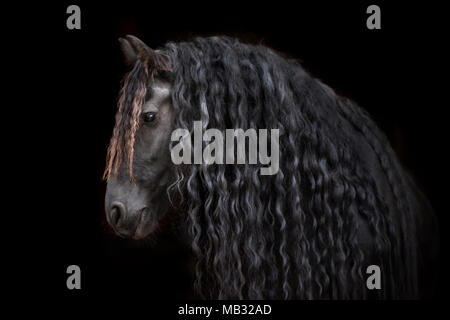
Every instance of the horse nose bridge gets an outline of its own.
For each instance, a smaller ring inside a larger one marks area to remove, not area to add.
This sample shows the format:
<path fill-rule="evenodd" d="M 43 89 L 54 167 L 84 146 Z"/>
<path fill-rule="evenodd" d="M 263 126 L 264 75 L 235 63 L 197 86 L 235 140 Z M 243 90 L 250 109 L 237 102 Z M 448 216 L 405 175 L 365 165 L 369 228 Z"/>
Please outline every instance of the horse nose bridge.
<path fill-rule="evenodd" d="M 134 203 L 139 202 L 139 188 L 133 184 L 129 183 L 128 181 L 124 181 L 121 179 L 110 178 L 112 179 L 108 180 L 105 196 L 105 209 L 108 210 L 112 207 L 114 203 L 120 202 L 124 206 L 127 211 L 133 210 Z"/>

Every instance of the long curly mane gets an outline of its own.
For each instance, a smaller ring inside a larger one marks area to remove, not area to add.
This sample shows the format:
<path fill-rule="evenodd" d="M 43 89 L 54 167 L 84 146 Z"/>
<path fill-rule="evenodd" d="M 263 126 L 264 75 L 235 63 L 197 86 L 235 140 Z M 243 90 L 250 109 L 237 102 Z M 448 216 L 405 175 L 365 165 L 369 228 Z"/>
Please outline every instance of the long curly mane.
<path fill-rule="evenodd" d="M 379 265 L 382 271 L 382 290 L 374 290 L 379 298 L 408 298 L 417 296 L 416 222 L 410 210 L 405 175 L 388 141 L 367 114 L 351 101 L 337 95 L 329 88 L 309 75 L 298 62 L 287 58 L 261 45 L 249 45 L 227 37 L 196 38 L 192 42 L 169 43 L 161 50 L 169 59 L 173 75 L 172 100 L 176 119 L 174 126 L 192 131 L 194 121 L 202 120 L 204 128 L 280 129 L 280 169 L 274 176 L 259 175 L 260 165 L 201 165 L 175 166 L 179 177 L 173 189 L 186 189 L 183 205 L 186 213 L 186 222 L 196 260 L 195 288 L 202 297 L 226 299 L 268 299 L 272 298 L 329 299 L 368 298 L 365 271 L 370 262 Z M 392 196 L 392 202 L 387 200 L 373 171 L 357 148 L 360 139 L 370 147 Z M 368 249 L 362 247 L 359 237 L 362 229 L 365 224 L 373 244 Z M 134 73 L 143 75 L 135 66 Z"/>

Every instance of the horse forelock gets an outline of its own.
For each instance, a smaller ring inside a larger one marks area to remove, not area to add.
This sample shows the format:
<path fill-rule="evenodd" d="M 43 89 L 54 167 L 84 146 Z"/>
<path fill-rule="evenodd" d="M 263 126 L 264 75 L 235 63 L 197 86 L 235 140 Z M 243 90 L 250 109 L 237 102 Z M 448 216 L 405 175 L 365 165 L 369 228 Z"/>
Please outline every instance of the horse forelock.
<path fill-rule="evenodd" d="M 138 59 L 131 70 L 127 73 L 123 80 L 118 99 L 118 105 L 115 120 L 115 124 L 112 137 L 108 148 L 107 157 L 107 163 L 104 175 L 104 179 L 108 179 L 112 176 L 117 176 L 120 165 L 126 160 L 129 169 L 128 172 L 131 180 L 133 180 L 132 169 L 135 135 L 139 126 L 139 119 L 144 101 L 147 93 L 148 79 L 148 72 L 144 65 Z"/>

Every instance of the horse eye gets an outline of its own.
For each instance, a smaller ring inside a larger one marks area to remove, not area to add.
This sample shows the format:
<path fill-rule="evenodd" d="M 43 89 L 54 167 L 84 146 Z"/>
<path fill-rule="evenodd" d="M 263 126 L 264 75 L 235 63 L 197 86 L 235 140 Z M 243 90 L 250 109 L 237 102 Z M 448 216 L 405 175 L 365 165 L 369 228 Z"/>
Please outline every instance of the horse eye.
<path fill-rule="evenodd" d="M 144 113 L 143 118 L 144 122 L 151 122 L 155 120 L 156 116 L 157 115 L 153 112 L 146 112 L 148 113 Z"/>

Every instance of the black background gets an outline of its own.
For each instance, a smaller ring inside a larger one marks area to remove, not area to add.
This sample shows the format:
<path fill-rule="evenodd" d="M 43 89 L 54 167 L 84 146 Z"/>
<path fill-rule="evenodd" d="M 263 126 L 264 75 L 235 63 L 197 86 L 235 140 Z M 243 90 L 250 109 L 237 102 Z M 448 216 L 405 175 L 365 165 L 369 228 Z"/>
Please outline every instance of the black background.
<path fill-rule="evenodd" d="M 403 163 L 413 174 L 430 200 L 440 220 L 441 234 L 441 252 L 446 252 L 446 196 L 448 192 L 444 155 L 447 145 L 445 111 L 449 102 L 440 98 L 444 92 L 443 45 L 447 39 L 443 30 L 443 8 L 432 4 L 390 3 L 379 1 L 368 1 L 337 3 L 332 1 L 254 2 L 164 3 L 160 1 L 105 3 L 92 4 L 86 1 L 62 1 L 57 4 L 24 8 L 32 17 L 34 27 L 23 32 L 29 44 L 27 51 L 35 71 L 26 76 L 37 93 L 21 114 L 27 120 L 30 112 L 39 112 L 39 121 L 31 121 L 30 128 L 35 135 L 29 149 L 32 154 L 27 162 L 40 175 L 31 182 L 36 198 L 28 197 L 33 207 L 30 226 L 33 232 L 19 249 L 22 266 L 31 267 L 37 263 L 40 268 L 34 289 L 50 294 L 52 301 L 95 301 L 108 296 L 108 307 L 131 296 L 139 296 L 154 305 L 153 299 L 183 299 L 189 292 L 189 279 L 186 274 L 187 255 L 175 245 L 170 232 L 151 247 L 117 238 L 111 232 L 104 219 L 103 203 L 105 184 L 101 179 L 107 146 L 114 122 L 115 108 L 120 79 L 125 71 L 117 39 L 126 34 L 135 34 L 154 49 L 168 41 L 186 40 L 192 37 L 222 34 L 235 36 L 244 41 L 264 44 L 300 60 L 307 70 L 343 95 L 351 98 L 368 111 L 387 135 Z M 66 287 L 66 267 L 72 264 L 80 265 L 82 272 L 82 290 L 69 291 Z M 366 25 L 366 7 L 377 3 L 381 8 L 382 30 L 367 30 Z M 81 30 L 67 30 L 66 25 L 66 7 L 77 3 L 81 9 Z M 446 293 L 446 263 L 441 259 L 440 281 L 434 300 L 443 299 Z M 374 307 L 366 304 L 334 304 L 326 305 L 344 312 L 355 306 L 360 310 Z M 380 305 L 400 310 L 410 309 L 410 305 L 389 303 Z M 29 279 L 22 273 L 25 284 L 15 286 L 20 291 L 29 292 Z M 290 303 L 287 310 L 294 311 L 303 305 Z M 305 310 L 311 312 L 315 307 L 308 306 Z"/>

